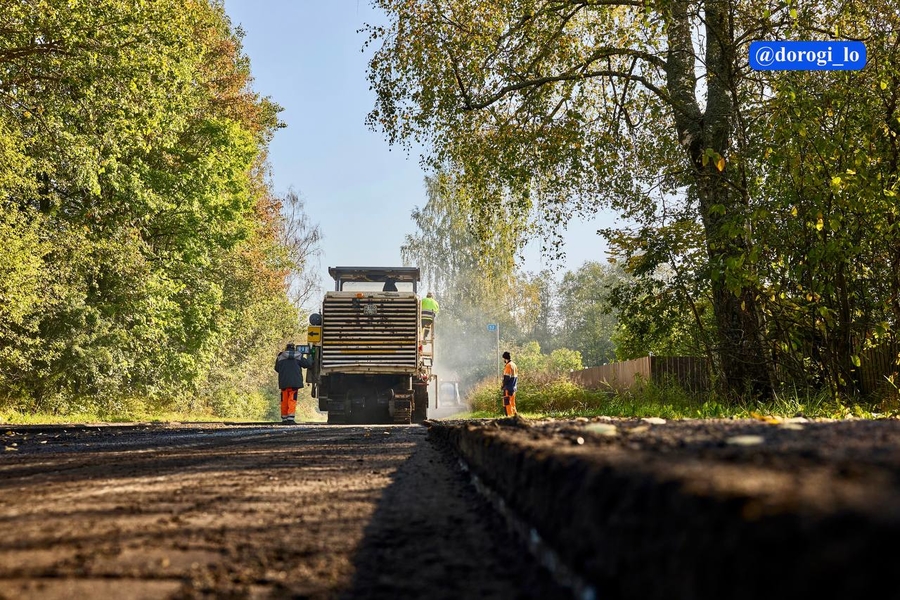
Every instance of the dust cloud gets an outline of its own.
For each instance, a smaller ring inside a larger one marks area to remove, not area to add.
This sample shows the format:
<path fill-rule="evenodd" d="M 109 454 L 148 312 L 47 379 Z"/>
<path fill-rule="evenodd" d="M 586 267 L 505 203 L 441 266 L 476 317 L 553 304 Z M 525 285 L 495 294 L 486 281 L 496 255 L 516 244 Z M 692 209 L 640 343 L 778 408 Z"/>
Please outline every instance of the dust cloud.
<path fill-rule="evenodd" d="M 453 393 L 453 383 L 458 389 L 460 405 L 467 406 L 466 397 L 476 384 L 497 374 L 498 365 L 496 332 L 487 330 L 487 320 L 483 315 L 477 314 L 466 315 L 446 314 L 443 310 L 435 320 L 435 360 L 433 372 L 437 377 L 439 388 L 439 403 L 444 406 L 451 399 L 446 396 Z"/>

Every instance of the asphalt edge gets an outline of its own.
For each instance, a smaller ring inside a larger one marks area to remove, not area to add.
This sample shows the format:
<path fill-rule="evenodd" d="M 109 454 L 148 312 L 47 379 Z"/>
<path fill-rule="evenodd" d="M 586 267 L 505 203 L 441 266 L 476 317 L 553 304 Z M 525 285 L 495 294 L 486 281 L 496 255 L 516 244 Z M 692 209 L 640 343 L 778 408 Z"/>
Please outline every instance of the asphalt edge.
<path fill-rule="evenodd" d="M 516 418 L 473 422 L 426 422 L 431 438 L 454 452 L 475 478 L 476 482 L 521 524 L 512 528 L 547 545 L 567 571 L 584 583 L 576 590 L 581 598 L 702 599 L 815 598 L 883 597 L 900 598 L 897 588 L 886 593 L 873 571 L 889 567 L 897 557 L 897 527 L 884 527 L 857 513 L 820 515 L 799 511 L 754 512 L 754 497 L 719 497 L 687 486 L 633 460 L 584 461 L 571 454 L 550 452 L 518 441 L 508 433 L 530 428 L 526 420 Z"/>

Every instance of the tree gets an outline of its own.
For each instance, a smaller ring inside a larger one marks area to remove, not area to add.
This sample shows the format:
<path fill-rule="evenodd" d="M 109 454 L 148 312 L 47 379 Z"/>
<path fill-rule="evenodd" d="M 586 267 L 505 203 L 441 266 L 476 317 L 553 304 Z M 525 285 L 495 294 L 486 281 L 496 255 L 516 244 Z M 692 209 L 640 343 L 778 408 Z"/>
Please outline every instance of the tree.
<path fill-rule="evenodd" d="M 513 349 L 513 359 L 525 379 L 531 382 L 550 381 L 563 377 L 567 377 L 570 372 L 584 368 L 580 351 L 563 348 L 558 348 L 549 353 L 545 354 L 537 341 L 531 341 Z"/>
<path fill-rule="evenodd" d="M 523 329 L 523 336 L 540 341 L 546 348 L 554 348 L 558 346 L 559 322 L 560 317 L 557 296 L 559 289 L 558 279 L 553 269 L 546 268 L 537 273 L 526 272 L 520 276 L 523 300 L 523 309 L 529 311 L 530 317 L 527 329 Z"/>
<path fill-rule="evenodd" d="M 781 370 L 791 383 L 826 387 L 833 395 L 858 393 L 861 358 L 868 349 L 887 347 L 896 341 L 895 329 L 900 319 L 900 217 L 897 196 L 900 186 L 900 81 L 898 35 L 900 28 L 896 7 L 877 2 L 834 22 L 834 26 L 854 38 L 866 40 L 868 65 L 859 72 L 788 72 L 775 74 L 768 79 L 771 95 L 752 124 L 753 153 L 763 174 L 753 182 L 764 201 L 752 206 L 760 215 L 756 227 L 764 287 L 762 294 L 773 353 Z"/>
<path fill-rule="evenodd" d="M 289 301 L 287 275 L 303 270 L 314 251 L 316 227 L 288 233 L 267 179 L 266 147 L 277 127 L 279 106 L 252 91 L 249 63 L 242 53 L 240 31 L 232 29 L 221 3 L 199 0 L 77 2 L 28 0 L 5 5 L 0 17 L 0 233 L 4 239 L 1 293 L 8 302 L 0 315 L 0 400 L 12 399 L 20 408 L 64 411 L 90 405 L 115 411 L 134 398 L 153 406 L 209 408 L 207 396 L 224 369 L 236 380 L 258 384 L 271 374 L 270 355 L 278 341 L 300 329 L 299 309 Z M 303 224 L 302 205 L 294 209 L 296 223 Z"/>
<path fill-rule="evenodd" d="M 705 356 L 715 365 L 715 320 L 713 316 L 708 256 L 706 252 L 702 226 L 694 217 L 692 200 L 688 197 L 660 195 L 655 205 L 630 215 L 633 226 L 602 230 L 609 241 L 612 258 L 621 270 L 621 277 L 609 287 L 608 300 L 619 318 L 614 338 L 617 359 L 631 359 L 651 354 L 674 356 Z"/>
<path fill-rule="evenodd" d="M 152 333 L 174 305 L 154 297 L 171 287 L 147 261 L 147 242 L 139 232 L 160 208 L 148 190 L 147 163 L 151 150 L 173 142 L 198 98 L 190 89 L 188 69 L 202 59 L 201 49 L 186 41 L 211 14 L 207 4 L 160 2 L 142 8 L 128 2 L 78 4 L 54 1 L 7 3 L 0 18 L 0 118 L 20 155 L 19 174 L 2 199 L 2 212 L 13 216 L 18 232 L 36 228 L 40 236 L 33 253 L 41 258 L 43 302 L 31 304 L 27 319 L 30 333 L 15 340 L 15 350 L 29 358 L 4 371 L 3 386 L 26 391 L 37 405 L 51 410 L 67 397 L 114 396 L 117 389 L 128 389 L 128 375 L 159 338 Z"/>
<path fill-rule="evenodd" d="M 478 241 L 470 223 L 471 195 L 459 185 L 458 174 L 448 168 L 426 178 L 427 202 L 424 207 L 417 207 L 411 215 L 418 231 L 407 236 L 401 252 L 404 264 L 419 266 L 423 271 L 423 278 L 440 303 L 441 311 L 437 325 L 436 372 L 442 377 L 453 377 L 466 385 L 495 374 L 497 361 L 495 337 L 486 330 L 487 323 L 498 323 L 505 339 L 514 338 L 520 329 L 516 317 L 526 321 L 529 315 L 517 297 L 518 281 L 514 263 L 515 228 L 501 223 L 492 230 L 492 236 Z"/>
<path fill-rule="evenodd" d="M 274 207 L 279 209 L 280 218 L 277 229 L 278 245 L 286 251 L 287 280 L 291 302 L 298 307 L 303 307 L 318 289 L 318 260 L 321 254 L 320 245 L 322 234 L 318 225 L 312 222 L 305 209 L 305 200 L 295 191 L 290 189 Z"/>
<path fill-rule="evenodd" d="M 473 217 L 475 200 L 470 192 L 461 181 L 461 174 L 450 166 L 446 166 L 425 180 L 428 201 L 424 207 L 415 209 L 411 215 L 419 232 L 407 237 L 401 251 L 405 263 L 422 266 L 425 271 L 425 280 L 449 307 L 473 299 L 506 302 L 514 276 L 516 251 L 520 242 L 519 219 L 510 210 L 493 215 L 493 222 L 482 225 L 490 230 L 490 234 L 479 236 Z"/>
<path fill-rule="evenodd" d="M 381 43 L 370 63 L 369 76 L 379 100 L 369 117 L 370 126 L 382 129 L 391 142 L 414 139 L 430 144 L 433 162 L 451 160 L 464 166 L 468 177 L 500 181 L 525 210 L 551 229 L 603 202 L 622 208 L 652 204 L 647 191 L 681 192 L 691 202 L 694 219 L 701 224 L 716 331 L 716 354 L 728 391 L 768 397 L 773 392 L 772 366 L 765 348 L 752 234 L 745 113 L 766 93 L 746 67 L 746 48 L 752 39 L 777 34 L 796 22 L 798 32 L 818 32 L 846 6 L 830 3 L 800 12 L 787 3 L 728 0 L 672 0 L 652 4 L 629 0 L 526 0 L 502 4 L 473 0 L 414 1 L 379 0 L 374 3 L 389 15 L 389 25 L 369 27 L 370 43 Z"/>
<path fill-rule="evenodd" d="M 613 339 L 618 319 L 611 301 L 612 289 L 619 284 L 624 275 L 618 269 L 595 262 L 586 262 L 577 271 L 565 273 L 559 287 L 560 345 L 580 352 L 585 364 L 592 366 L 605 364 L 615 358 L 615 345 Z"/>

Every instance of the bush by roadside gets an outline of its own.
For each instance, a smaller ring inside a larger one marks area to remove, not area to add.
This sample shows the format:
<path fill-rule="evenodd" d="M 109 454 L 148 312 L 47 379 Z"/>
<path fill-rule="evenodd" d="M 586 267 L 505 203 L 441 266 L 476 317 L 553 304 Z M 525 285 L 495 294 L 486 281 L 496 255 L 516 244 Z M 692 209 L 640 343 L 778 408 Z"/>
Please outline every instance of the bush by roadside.
<path fill-rule="evenodd" d="M 713 393 L 690 394 L 675 384 L 661 385 L 645 382 L 631 390 L 620 392 L 609 390 L 588 390 L 574 383 L 565 376 L 540 375 L 520 377 L 517 398 L 518 413 L 537 418 L 543 417 L 568 418 L 581 416 L 656 417 L 671 419 L 698 418 L 749 418 L 770 415 L 785 417 L 803 416 L 813 418 L 872 418 L 900 416 L 900 411 L 884 411 L 881 407 L 856 400 L 833 399 L 826 393 L 785 392 L 769 403 L 750 400 L 734 403 L 723 401 Z M 474 418 L 495 418 L 502 415 L 500 384 L 495 378 L 489 378 L 473 387 L 466 399 Z"/>
<path fill-rule="evenodd" d="M 217 422 L 226 421 L 249 422 L 280 422 L 280 397 L 278 389 L 267 389 L 246 393 L 219 391 L 210 397 L 198 398 L 191 402 L 182 403 L 175 409 L 151 405 L 141 398 L 125 398 L 103 402 L 82 400 L 72 403 L 61 410 L 53 412 L 37 412 L 17 410 L 9 407 L 0 409 L 0 424 L 110 423 L 149 422 Z M 308 388 L 304 388 L 298 400 L 296 419 L 302 422 L 325 422 L 325 417 L 316 410 L 317 401 L 309 396 Z"/>

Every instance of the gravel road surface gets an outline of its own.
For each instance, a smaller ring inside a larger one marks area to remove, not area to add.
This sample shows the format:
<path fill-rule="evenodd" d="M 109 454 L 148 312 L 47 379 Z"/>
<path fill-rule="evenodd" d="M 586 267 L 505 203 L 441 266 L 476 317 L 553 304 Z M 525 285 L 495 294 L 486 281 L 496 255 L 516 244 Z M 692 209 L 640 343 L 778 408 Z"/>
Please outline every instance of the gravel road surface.
<path fill-rule="evenodd" d="M 811 421 L 805 419 L 687 420 L 602 418 L 531 422 L 519 419 L 478 422 L 435 422 L 429 433 L 451 446 L 527 527 L 525 532 L 556 552 L 551 563 L 563 564 L 581 578 L 578 588 L 601 600 L 759 600 L 900 598 L 900 589 L 892 582 L 900 556 L 900 419 Z"/>
<path fill-rule="evenodd" d="M 821 421 L 764 419 L 738 420 L 584 419 L 534 422 L 517 418 L 479 421 L 429 421 L 423 426 L 139 425 L 135 426 L 0 427 L 0 598 L 493 598 L 611 600 L 759 600 L 900 598 L 891 578 L 900 554 L 900 420 Z"/>
<path fill-rule="evenodd" d="M 572 596 L 536 565 L 461 471 L 457 459 L 433 446 L 423 426 L 229 425 L 122 425 L 0 427 L 0 597 L 7 598 L 524 598 L 564 598 Z"/>

